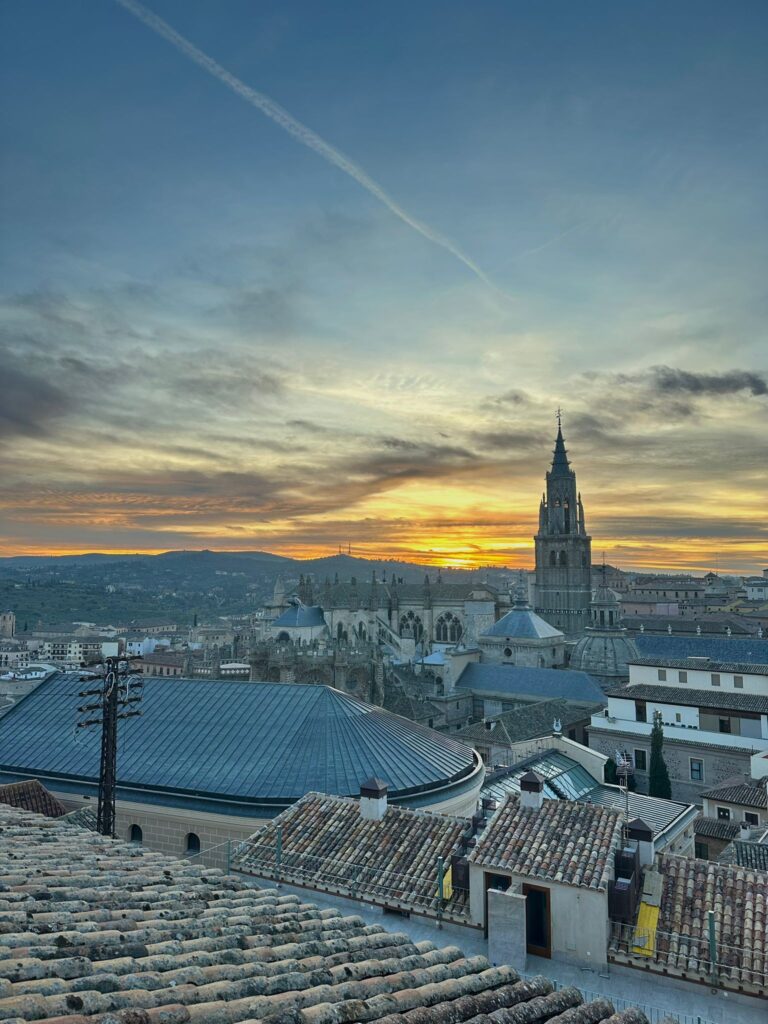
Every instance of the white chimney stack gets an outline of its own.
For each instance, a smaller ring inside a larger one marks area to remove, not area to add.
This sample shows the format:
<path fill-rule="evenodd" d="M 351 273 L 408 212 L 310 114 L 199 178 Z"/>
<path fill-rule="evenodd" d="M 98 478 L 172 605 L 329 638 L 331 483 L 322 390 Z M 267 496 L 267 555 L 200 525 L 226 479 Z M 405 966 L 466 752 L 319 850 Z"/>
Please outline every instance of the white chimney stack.
<path fill-rule="evenodd" d="M 520 779 L 520 802 L 521 808 L 527 808 L 537 810 L 541 809 L 544 797 L 543 793 L 544 783 L 544 778 L 534 772 L 530 771 L 524 774 Z"/>
<path fill-rule="evenodd" d="M 360 790 L 360 809 L 361 817 L 366 820 L 381 821 L 385 816 L 387 809 L 387 802 L 388 784 L 380 779 L 373 777 L 362 784 Z"/>

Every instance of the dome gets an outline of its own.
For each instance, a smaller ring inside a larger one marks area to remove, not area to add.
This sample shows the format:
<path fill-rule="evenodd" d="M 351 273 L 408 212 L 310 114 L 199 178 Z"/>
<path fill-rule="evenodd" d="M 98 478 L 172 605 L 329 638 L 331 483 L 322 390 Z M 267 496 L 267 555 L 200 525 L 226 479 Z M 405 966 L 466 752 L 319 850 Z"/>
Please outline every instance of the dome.
<path fill-rule="evenodd" d="M 541 639 L 550 640 L 554 638 L 563 638 L 564 634 L 539 616 L 524 601 L 516 601 L 514 607 L 488 630 L 483 633 L 482 637 L 488 637 L 518 639 Z"/>
<path fill-rule="evenodd" d="M 621 678 L 628 678 L 629 674 L 628 661 L 638 657 L 638 651 L 634 641 L 621 630 L 603 630 L 587 628 L 585 636 L 578 640 L 571 656 L 569 667 L 574 670 L 584 671 L 604 681 L 615 681 Z"/>
<path fill-rule="evenodd" d="M 483 765 L 477 754 L 465 744 L 325 685 L 146 678 L 140 716 L 120 722 L 118 800 L 148 802 L 251 817 L 271 817 L 310 791 L 356 797 L 363 782 L 374 775 L 388 782 L 390 801 L 411 806 L 434 806 L 466 793 L 470 801 L 483 780 Z M 57 791 L 93 792 L 99 776 L 100 730 L 77 730 L 80 683 L 76 674 L 59 673 L 20 700 L 0 721 L 0 746 L 3 750 L 3 771 L 17 777 L 44 776 Z"/>

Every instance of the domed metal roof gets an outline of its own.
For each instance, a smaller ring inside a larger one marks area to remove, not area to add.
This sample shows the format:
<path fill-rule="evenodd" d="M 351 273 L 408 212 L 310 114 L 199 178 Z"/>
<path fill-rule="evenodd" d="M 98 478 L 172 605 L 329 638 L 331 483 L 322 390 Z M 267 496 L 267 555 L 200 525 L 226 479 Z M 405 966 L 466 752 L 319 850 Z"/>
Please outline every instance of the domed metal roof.
<path fill-rule="evenodd" d="M 309 791 L 357 796 L 364 781 L 375 775 L 388 783 L 390 801 L 419 804 L 424 794 L 444 789 L 446 796 L 479 779 L 483 764 L 470 747 L 326 685 L 314 685 L 146 678 L 141 716 L 120 722 L 118 761 L 118 798 L 195 807 L 230 814 L 265 816 L 276 813 Z M 99 774 L 100 730 L 75 730 L 81 685 L 77 674 L 59 673 L 19 701 L 0 721 L 1 774 L 25 777 L 44 775 L 58 791 L 67 789 L 64 779 L 77 784 L 72 791 L 89 793 Z"/>
<path fill-rule="evenodd" d="M 588 628 L 585 635 L 577 641 L 570 658 L 570 668 L 586 672 L 603 680 L 625 678 L 629 677 L 628 661 L 638 657 L 638 651 L 633 639 L 627 636 L 623 630 L 597 629 Z"/>
<path fill-rule="evenodd" d="M 529 639 L 540 639 L 563 638 L 564 634 L 551 625 L 535 613 L 529 606 L 518 604 L 481 636 L 486 637 Z"/>

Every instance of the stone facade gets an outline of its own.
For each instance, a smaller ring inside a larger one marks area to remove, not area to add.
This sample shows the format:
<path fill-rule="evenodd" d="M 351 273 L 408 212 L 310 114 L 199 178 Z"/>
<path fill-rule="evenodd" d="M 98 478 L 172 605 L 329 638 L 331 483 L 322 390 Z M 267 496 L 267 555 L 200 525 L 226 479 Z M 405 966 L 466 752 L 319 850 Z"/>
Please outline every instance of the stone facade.
<path fill-rule="evenodd" d="M 536 587 L 536 612 L 552 625 L 569 635 L 579 634 L 589 623 L 589 608 L 592 594 L 591 581 L 591 539 L 586 530 L 583 503 L 577 490 L 575 473 L 570 467 L 560 425 L 558 427 L 552 466 L 546 477 L 546 492 L 541 501 L 539 517 L 539 530 L 535 537 Z"/>
<path fill-rule="evenodd" d="M 744 748 L 708 745 L 693 738 L 689 742 L 672 738 L 665 732 L 663 754 L 668 769 L 672 790 L 672 800 L 701 805 L 703 793 L 737 774 L 749 774 L 752 750 Z M 646 770 L 634 769 L 638 792 L 648 793 L 648 768 L 650 764 L 650 736 L 618 733 L 609 729 L 602 730 L 593 724 L 589 729 L 589 744 L 591 748 L 614 759 L 617 747 L 627 750 L 637 762 L 635 751 L 644 751 Z M 701 762 L 702 781 L 690 776 L 698 774 L 697 767 L 692 762 Z"/>

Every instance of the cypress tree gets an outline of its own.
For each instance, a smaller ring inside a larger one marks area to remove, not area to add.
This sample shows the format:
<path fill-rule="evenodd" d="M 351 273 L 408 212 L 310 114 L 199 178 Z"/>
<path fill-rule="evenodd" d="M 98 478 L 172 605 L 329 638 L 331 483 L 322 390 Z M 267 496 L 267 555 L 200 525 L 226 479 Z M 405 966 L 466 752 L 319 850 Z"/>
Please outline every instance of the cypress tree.
<path fill-rule="evenodd" d="M 651 736 L 651 748 L 649 772 L 649 795 L 667 799 L 671 799 L 671 785 L 667 768 L 663 755 L 663 733 L 661 713 L 655 712 Z"/>

